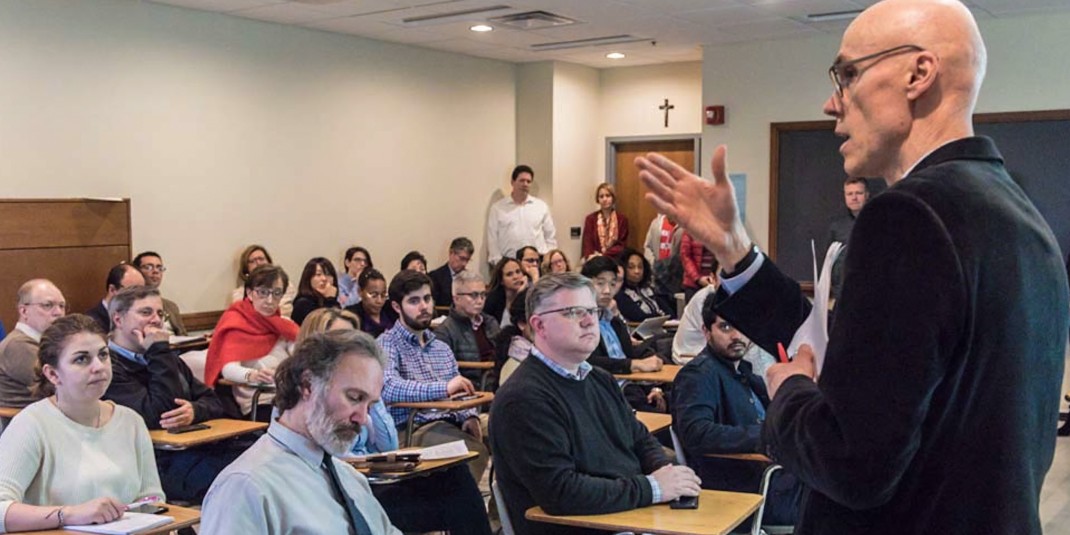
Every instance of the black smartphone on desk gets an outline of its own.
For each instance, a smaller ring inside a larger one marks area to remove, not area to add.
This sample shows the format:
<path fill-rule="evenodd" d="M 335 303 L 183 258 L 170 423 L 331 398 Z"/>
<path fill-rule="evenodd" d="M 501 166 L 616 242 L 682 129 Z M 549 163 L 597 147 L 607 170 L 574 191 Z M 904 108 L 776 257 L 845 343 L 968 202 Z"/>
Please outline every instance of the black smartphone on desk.
<path fill-rule="evenodd" d="M 698 496 L 682 496 L 669 502 L 671 509 L 698 509 Z"/>
<path fill-rule="evenodd" d="M 153 503 L 144 503 L 128 509 L 128 512 L 142 513 L 147 514 L 159 514 L 167 512 L 169 509 L 165 506 L 160 505 Z"/>
<path fill-rule="evenodd" d="M 193 424 L 184 426 L 174 427 L 167 430 L 168 434 L 180 434 L 201 430 L 211 429 L 209 425 L 203 424 Z"/>

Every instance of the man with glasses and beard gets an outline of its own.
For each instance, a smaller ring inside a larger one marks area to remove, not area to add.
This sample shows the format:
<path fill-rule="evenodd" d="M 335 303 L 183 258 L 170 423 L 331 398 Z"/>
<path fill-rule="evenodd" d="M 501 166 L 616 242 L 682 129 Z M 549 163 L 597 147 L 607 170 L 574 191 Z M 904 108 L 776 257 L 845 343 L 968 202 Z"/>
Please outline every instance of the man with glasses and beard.
<path fill-rule="evenodd" d="M 476 391 L 471 381 L 460 374 L 455 356 L 451 349 L 430 330 L 434 302 L 431 293 L 431 279 L 425 274 L 410 270 L 403 270 L 393 277 L 388 288 L 390 302 L 400 319 L 377 339 L 387 358 L 383 396 L 385 403 L 437 401 L 458 394 L 470 394 Z M 428 446 L 463 440 L 470 451 L 478 452 L 480 457 L 468 464 L 474 479 L 479 482 L 488 462 L 488 452 L 483 443 L 483 430 L 476 408 L 461 411 L 421 413 L 414 418 L 417 427 L 411 441 L 413 445 Z M 396 426 L 406 425 L 409 409 L 389 408 Z M 409 442 L 405 429 L 399 429 L 399 440 L 402 444 Z"/>
<path fill-rule="evenodd" d="M 206 496 L 202 512 L 201 532 L 208 533 L 353 533 L 359 535 L 400 535 L 372 494 L 367 480 L 348 464 L 335 458 L 348 452 L 368 419 L 368 407 L 377 401 L 383 384 L 383 358 L 373 339 L 359 331 L 334 331 L 314 335 L 300 343 L 291 357 L 282 363 L 276 371 L 276 405 L 278 412 L 265 435 L 219 475 Z"/>
<path fill-rule="evenodd" d="M 702 481 L 702 488 L 743 492 L 757 492 L 765 465 L 757 462 L 708 457 L 712 454 L 760 453 L 760 432 L 770 400 L 763 379 L 753 373 L 753 366 L 744 357 L 750 346 L 750 340 L 716 313 L 714 295 L 707 295 L 702 311 L 702 330 L 707 342 L 705 348 L 680 371 L 674 381 L 673 428 L 683 447 L 688 465 L 695 469 Z M 766 524 L 793 525 L 797 515 L 797 505 L 801 490 L 795 477 L 779 471 L 773 480 L 764 518 Z"/>

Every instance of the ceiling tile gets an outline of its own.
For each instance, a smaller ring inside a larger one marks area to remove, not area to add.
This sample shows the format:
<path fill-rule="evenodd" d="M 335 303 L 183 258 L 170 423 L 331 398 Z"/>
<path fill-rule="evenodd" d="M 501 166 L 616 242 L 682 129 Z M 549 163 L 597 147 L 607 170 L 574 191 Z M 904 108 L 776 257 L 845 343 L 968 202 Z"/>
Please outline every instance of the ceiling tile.
<path fill-rule="evenodd" d="M 259 20 L 289 24 L 302 24 L 331 17 L 331 16 L 307 6 L 290 2 L 283 4 L 277 4 L 234 11 L 229 13 L 237 16 Z"/>
<path fill-rule="evenodd" d="M 275 4 L 286 3 L 281 0 L 148 0 L 155 3 L 208 11 L 226 12 L 270 5 Z"/>

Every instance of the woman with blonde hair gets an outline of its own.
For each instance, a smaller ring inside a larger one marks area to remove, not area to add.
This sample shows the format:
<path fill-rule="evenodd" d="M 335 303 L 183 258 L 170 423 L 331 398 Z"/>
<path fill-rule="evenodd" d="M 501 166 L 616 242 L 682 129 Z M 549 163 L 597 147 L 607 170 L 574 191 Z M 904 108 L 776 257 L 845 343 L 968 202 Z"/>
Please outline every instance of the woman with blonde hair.
<path fill-rule="evenodd" d="M 570 262 L 566 254 L 560 249 L 552 249 L 543 256 L 543 261 L 541 267 L 542 275 L 564 273 L 572 271 Z"/>
<path fill-rule="evenodd" d="M 43 399 L 28 406 L 15 416 L 0 439 L 0 533 L 60 529 L 64 527 L 110 522 L 120 518 L 127 509 L 126 504 L 145 498 L 165 501 L 149 434 L 142 417 L 132 409 L 101 399 L 111 382 L 112 374 L 110 355 L 104 334 L 94 320 L 85 315 L 75 314 L 58 319 L 42 333 L 36 369 L 36 391 Z"/>
<path fill-rule="evenodd" d="M 582 236 L 582 257 L 586 259 L 596 254 L 616 257 L 624 249 L 629 233 L 629 224 L 627 218 L 616 210 L 615 203 L 615 191 L 612 185 L 603 183 L 597 187 L 595 199 L 600 208 L 586 216 Z"/>

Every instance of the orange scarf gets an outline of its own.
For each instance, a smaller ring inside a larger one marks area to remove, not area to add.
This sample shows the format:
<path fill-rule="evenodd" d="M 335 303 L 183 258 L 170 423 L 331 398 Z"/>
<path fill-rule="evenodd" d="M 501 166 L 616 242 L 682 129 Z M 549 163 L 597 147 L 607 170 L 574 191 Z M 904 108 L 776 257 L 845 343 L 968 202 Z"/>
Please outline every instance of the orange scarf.
<path fill-rule="evenodd" d="M 265 316 L 256 311 L 249 299 L 243 299 L 234 303 L 225 311 L 215 329 L 207 352 L 205 371 L 205 383 L 213 387 L 220 375 L 223 367 L 228 363 L 259 359 L 269 353 L 280 337 L 292 341 L 296 339 L 299 328 L 294 322 L 281 317 L 278 311 L 272 316 Z"/>
<path fill-rule="evenodd" d="M 611 212 L 607 222 L 603 212 L 599 209 L 597 220 L 597 228 L 599 243 L 599 252 L 604 253 L 611 247 L 616 244 L 618 237 L 618 221 L 615 210 Z"/>

